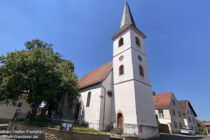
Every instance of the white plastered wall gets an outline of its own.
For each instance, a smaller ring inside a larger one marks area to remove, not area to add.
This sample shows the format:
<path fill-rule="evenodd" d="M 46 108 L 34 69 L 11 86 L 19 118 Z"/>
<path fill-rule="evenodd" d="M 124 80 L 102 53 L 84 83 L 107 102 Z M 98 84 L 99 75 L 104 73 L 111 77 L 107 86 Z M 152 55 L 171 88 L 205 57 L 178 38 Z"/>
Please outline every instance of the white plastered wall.
<path fill-rule="evenodd" d="M 115 105 L 116 113 L 121 112 L 124 118 L 124 132 L 130 134 L 135 134 L 142 138 L 148 138 L 155 137 L 159 136 L 158 131 L 157 125 L 155 117 L 153 102 L 152 90 L 150 84 L 146 58 L 144 47 L 143 38 L 142 38 L 132 30 L 129 29 L 123 33 L 117 38 L 114 40 L 113 47 L 114 48 L 113 55 L 113 61 L 114 83 L 115 101 Z M 144 71 L 144 78 L 140 77 L 139 72 L 139 64 L 143 65 Z M 124 67 L 124 74 L 119 76 L 119 68 L 122 64 Z M 124 42 L 123 46 L 119 47 L 118 44 L 120 37 L 124 38 Z M 134 43 L 136 43 L 135 38 L 137 37 L 140 39 L 141 47 L 139 47 Z M 142 60 L 140 63 L 137 56 L 141 54 Z M 143 127 L 143 132 L 139 133 L 139 126 Z M 123 55 L 123 60 L 118 59 Z"/>
<path fill-rule="evenodd" d="M 21 107 L 13 106 L 11 103 L 7 105 L 7 104 L 0 103 L 0 119 L 5 119 L 9 120 L 13 119 L 15 113 L 18 108 L 20 114 L 17 116 L 19 119 L 26 118 L 28 113 L 29 112 L 31 111 L 31 107 L 30 106 L 25 99 L 21 99 L 17 101 L 17 105 L 18 103 L 22 103 Z"/>
<path fill-rule="evenodd" d="M 88 123 L 90 128 L 94 128 L 94 129 L 98 130 L 102 129 L 102 122 L 100 122 L 101 110 L 101 103 L 102 97 L 101 99 L 102 93 L 102 89 L 101 84 L 98 84 L 82 90 L 81 92 L 80 90 L 80 98 L 82 106 L 81 109 L 84 119 L 84 121 Z M 91 92 L 91 96 L 90 103 L 89 107 L 86 106 L 87 102 L 88 93 Z"/>
<path fill-rule="evenodd" d="M 103 109 L 102 110 L 104 111 L 103 113 L 104 115 L 102 119 L 104 119 L 104 126 L 105 124 L 104 129 L 106 130 L 110 130 L 113 126 L 115 119 L 114 115 L 115 117 L 114 101 L 114 97 L 113 80 L 113 71 L 111 71 L 106 78 L 102 83 L 103 87 L 104 87 L 102 91 L 103 95 L 105 95 L 105 99 L 104 97 L 101 104 L 103 107 L 102 107 Z M 107 92 L 111 92 L 112 94 L 112 96 L 108 96 Z M 104 110 L 104 106 L 105 104 L 105 111 Z"/>

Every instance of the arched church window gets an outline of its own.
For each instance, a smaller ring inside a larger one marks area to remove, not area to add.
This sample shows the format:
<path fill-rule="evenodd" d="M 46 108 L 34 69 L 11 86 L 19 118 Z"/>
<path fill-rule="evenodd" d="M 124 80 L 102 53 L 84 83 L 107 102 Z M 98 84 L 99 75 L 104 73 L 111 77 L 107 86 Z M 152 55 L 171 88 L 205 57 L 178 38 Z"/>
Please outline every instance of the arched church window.
<path fill-rule="evenodd" d="M 136 45 L 140 47 L 140 41 L 138 37 L 136 37 Z"/>
<path fill-rule="evenodd" d="M 86 108 L 87 107 L 91 106 L 90 105 L 91 93 L 92 92 L 89 92 L 87 98 Z"/>
<path fill-rule="evenodd" d="M 124 73 L 124 66 L 122 64 L 119 68 L 119 75 L 123 75 Z"/>
<path fill-rule="evenodd" d="M 121 47 L 124 43 L 124 39 L 122 38 L 120 38 L 119 43 L 119 47 Z"/>
<path fill-rule="evenodd" d="M 107 94 L 109 97 L 112 97 L 112 92 L 110 91 L 108 91 Z"/>
<path fill-rule="evenodd" d="M 142 65 L 139 65 L 139 73 L 143 78 L 144 76 L 144 70 Z"/>

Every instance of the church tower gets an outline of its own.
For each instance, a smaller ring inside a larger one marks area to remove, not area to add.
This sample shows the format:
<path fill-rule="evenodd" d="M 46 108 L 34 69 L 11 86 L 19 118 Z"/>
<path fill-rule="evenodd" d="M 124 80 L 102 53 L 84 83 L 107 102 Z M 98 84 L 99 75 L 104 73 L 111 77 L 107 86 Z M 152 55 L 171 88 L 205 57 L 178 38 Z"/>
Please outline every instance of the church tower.
<path fill-rule="evenodd" d="M 124 133 L 131 134 L 135 134 L 144 139 L 154 137 L 158 137 L 159 135 L 154 109 L 153 100 L 152 88 L 150 82 L 147 63 L 147 57 L 145 52 L 144 43 L 144 39 L 147 37 L 137 28 L 128 4 L 126 0 L 123 13 L 121 24 L 119 31 L 112 37 L 113 43 L 113 69 L 114 83 L 115 105 L 116 119 L 115 123 L 115 127 L 119 127 L 122 128 Z"/>

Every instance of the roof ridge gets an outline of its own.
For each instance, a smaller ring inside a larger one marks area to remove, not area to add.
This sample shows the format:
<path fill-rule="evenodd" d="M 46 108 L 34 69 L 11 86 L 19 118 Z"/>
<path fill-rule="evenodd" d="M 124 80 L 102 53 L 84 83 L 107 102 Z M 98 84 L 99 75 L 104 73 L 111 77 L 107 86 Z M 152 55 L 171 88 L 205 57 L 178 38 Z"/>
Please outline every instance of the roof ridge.
<path fill-rule="evenodd" d="M 94 69 L 87 73 L 81 78 L 80 79 L 80 80 L 86 75 L 102 67 L 112 62 L 113 61 L 110 61 Z"/>
<path fill-rule="evenodd" d="M 78 82 L 78 83 L 80 87 L 80 89 L 81 89 L 95 85 L 101 82 L 106 79 L 106 78 L 110 72 L 113 68 L 113 64 L 112 61 L 109 62 L 89 72 L 81 78 Z"/>
<path fill-rule="evenodd" d="M 156 95 L 167 94 L 173 94 L 173 92 L 165 92 L 161 93 L 156 93 Z"/>

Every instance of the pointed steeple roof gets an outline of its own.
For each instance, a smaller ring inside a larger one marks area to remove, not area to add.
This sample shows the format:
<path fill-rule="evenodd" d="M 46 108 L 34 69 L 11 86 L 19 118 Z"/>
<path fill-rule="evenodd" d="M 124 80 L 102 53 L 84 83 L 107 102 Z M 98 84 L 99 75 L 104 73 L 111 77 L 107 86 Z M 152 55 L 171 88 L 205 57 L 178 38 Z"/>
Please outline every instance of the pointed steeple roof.
<path fill-rule="evenodd" d="M 135 22 L 134 20 L 131 12 L 129 6 L 127 2 L 127 0 L 125 0 L 124 11 L 123 9 L 123 14 L 121 22 L 121 24 L 120 28 L 122 28 L 127 25 L 132 25 L 130 26 L 136 27 Z"/>
<path fill-rule="evenodd" d="M 116 34 L 115 32 L 115 34 L 112 38 L 112 40 L 116 39 L 117 37 L 129 29 L 131 29 L 141 36 L 142 38 L 146 38 L 146 35 L 145 35 L 137 28 L 131 12 L 128 4 L 127 0 L 125 0 L 124 11 L 123 9 L 123 14 L 121 22 L 120 28 Z"/>

